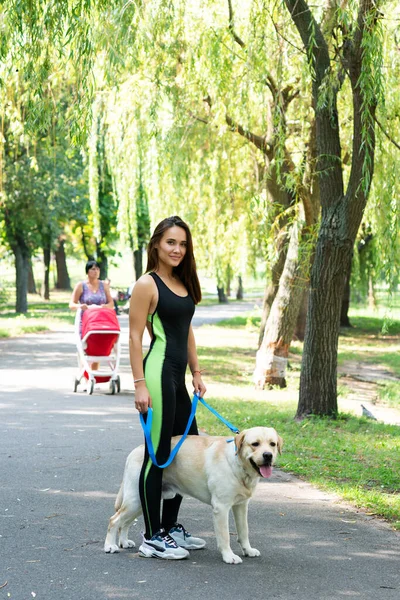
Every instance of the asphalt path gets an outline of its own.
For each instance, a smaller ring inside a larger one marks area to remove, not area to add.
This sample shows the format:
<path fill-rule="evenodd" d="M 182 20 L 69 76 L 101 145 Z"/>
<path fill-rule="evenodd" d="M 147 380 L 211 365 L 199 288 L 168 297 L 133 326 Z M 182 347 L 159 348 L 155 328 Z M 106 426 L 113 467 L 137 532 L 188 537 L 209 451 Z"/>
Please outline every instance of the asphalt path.
<path fill-rule="evenodd" d="M 247 598 L 270 598 L 306 600 L 337 600 L 348 597 L 366 600 L 398 600 L 400 596 L 400 535 L 383 522 L 357 511 L 276 468 L 270 480 L 260 482 L 249 508 L 250 541 L 262 552 L 259 558 L 244 558 L 242 565 L 225 565 L 220 557 L 213 534 L 211 508 L 192 499 L 184 499 L 180 519 L 191 532 L 207 539 L 207 548 L 193 552 L 186 561 L 166 561 L 139 558 L 135 548 L 110 556 L 103 552 L 104 539 L 123 471 L 125 459 L 131 448 L 143 441 L 137 412 L 133 409 L 133 394 L 127 354 L 127 317 L 121 318 L 123 345 L 122 394 L 111 396 L 105 384 L 96 387 L 92 397 L 82 391 L 72 392 L 76 352 L 70 327 L 58 332 L 0 341 L 0 599 L 29 600 L 122 600 L 138 598 L 172 598 L 189 600 Z M 195 327 L 253 308 L 251 303 L 198 309 Z M 129 535 L 139 546 L 143 522 L 140 518 Z M 240 553 L 231 521 L 233 551 Z"/>

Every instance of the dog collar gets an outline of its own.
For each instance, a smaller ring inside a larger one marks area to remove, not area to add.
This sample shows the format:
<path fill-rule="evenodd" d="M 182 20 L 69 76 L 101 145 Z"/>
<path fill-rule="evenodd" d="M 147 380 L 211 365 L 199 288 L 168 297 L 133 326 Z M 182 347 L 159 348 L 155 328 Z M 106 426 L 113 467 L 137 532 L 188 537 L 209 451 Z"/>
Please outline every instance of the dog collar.
<path fill-rule="evenodd" d="M 234 439 L 236 438 L 229 438 L 231 439 L 227 439 L 226 442 L 229 443 L 234 442 Z M 235 455 L 237 455 L 238 451 L 235 443 Z"/>

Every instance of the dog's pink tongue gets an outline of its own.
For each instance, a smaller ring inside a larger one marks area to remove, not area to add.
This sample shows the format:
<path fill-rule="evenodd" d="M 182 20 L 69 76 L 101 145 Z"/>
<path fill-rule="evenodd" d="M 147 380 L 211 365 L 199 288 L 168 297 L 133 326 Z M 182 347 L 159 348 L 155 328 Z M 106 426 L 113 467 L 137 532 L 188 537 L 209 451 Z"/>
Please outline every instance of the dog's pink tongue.
<path fill-rule="evenodd" d="M 270 466 L 261 466 L 260 469 L 261 476 L 264 478 L 268 478 L 271 477 L 272 473 L 272 467 Z"/>

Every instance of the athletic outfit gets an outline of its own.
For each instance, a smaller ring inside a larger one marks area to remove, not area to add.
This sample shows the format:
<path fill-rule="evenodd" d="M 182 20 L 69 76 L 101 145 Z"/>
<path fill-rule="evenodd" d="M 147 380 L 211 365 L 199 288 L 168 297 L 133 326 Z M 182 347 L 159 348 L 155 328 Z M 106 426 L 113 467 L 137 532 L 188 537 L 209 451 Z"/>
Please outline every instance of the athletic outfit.
<path fill-rule="evenodd" d="M 152 331 L 152 339 L 149 351 L 144 360 L 144 376 L 152 403 L 153 415 L 151 436 L 158 464 L 165 464 L 170 454 L 172 436 L 184 434 L 191 411 L 191 401 L 185 383 L 185 376 L 188 358 L 188 334 L 195 307 L 194 302 L 189 294 L 183 297 L 176 294 L 168 287 L 156 273 L 150 273 L 158 289 L 158 301 L 155 312 L 148 316 Z M 176 522 L 182 498 L 179 494 L 172 499 L 163 501 L 162 519 L 160 523 L 160 512 L 163 470 L 153 465 L 146 446 L 143 465 L 140 476 L 139 489 L 146 531 L 141 554 L 150 557 L 152 537 L 157 547 L 158 539 L 162 537 L 166 552 L 175 538 L 182 541 L 182 546 L 192 537 Z M 199 434 L 195 419 L 188 434 Z M 185 554 L 174 558 L 185 558 Z"/>

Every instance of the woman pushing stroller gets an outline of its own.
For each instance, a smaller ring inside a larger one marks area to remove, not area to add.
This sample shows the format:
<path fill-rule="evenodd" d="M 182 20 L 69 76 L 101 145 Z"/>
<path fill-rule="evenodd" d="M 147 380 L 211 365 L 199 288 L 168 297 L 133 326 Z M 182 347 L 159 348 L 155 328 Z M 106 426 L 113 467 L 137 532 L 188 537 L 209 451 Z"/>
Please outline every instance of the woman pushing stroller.
<path fill-rule="evenodd" d="M 75 322 L 79 372 L 74 383 L 74 391 L 76 391 L 82 377 L 88 381 L 88 393 L 92 394 L 95 383 L 110 382 L 111 393 L 119 392 L 120 384 L 118 373 L 120 354 L 119 336 L 120 328 L 114 309 L 114 303 L 110 293 L 109 284 L 99 279 L 100 267 L 96 260 L 89 260 L 86 265 L 87 280 L 79 282 L 75 287 L 71 297 L 70 308 L 78 311 Z M 100 359 L 111 367 L 111 373 L 99 372 Z"/>

